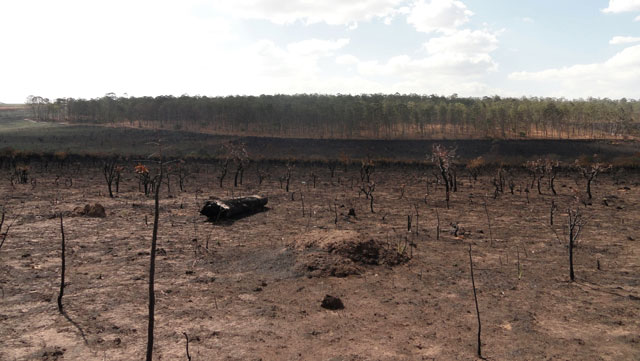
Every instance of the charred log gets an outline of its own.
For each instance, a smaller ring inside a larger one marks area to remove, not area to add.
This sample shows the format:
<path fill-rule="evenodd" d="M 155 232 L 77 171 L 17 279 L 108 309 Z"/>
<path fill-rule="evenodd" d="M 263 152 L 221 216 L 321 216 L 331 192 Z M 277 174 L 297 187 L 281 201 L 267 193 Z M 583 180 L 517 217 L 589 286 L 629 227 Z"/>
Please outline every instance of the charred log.
<path fill-rule="evenodd" d="M 268 201 L 267 197 L 256 195 L 244 197 L 238 197 L 224 200 L 220 199 L 213 199 L 206 202 L 200 213 L 206 216 L 213 221 L 231 218 L 239 218 L 259 212 L 263 211 Z"/>

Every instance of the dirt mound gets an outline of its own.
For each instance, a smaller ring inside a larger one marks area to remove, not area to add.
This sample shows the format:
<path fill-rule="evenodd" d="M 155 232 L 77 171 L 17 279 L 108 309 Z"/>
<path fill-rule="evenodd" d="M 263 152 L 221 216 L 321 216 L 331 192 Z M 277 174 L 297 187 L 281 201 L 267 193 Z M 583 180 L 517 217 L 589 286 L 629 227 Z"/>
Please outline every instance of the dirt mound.
<path fill-rule="evenodd" d="M 311 276 L 327 276 L 344 277 L 354 274 L 360 274 L 366 265 L 385 265 L 394 266 L 405 262 L 409 259 L 406 253 L 398 251 L 396 247 L 385 242 L 377 240 L 350 230 L 315 230 L 298 236 L 290 243 L 290 247 L 300 252 L 297 258 L 296 270 Z"/>
<path fill-rule="evenodd" d="M 351 275 L 356 275 L 362 273 L 363 269 L 357 265 L 352 260 L 337 255 L 319 251 L 312 251 L 308 252 L 304 252 L 297 256 L 294 268 L 295 273 L 299 275 L 306 275 L 312 277 L 326 277 L 330 276 L 335 277 L 345 277 Z"/>
<path fill-rule="evenodd" d="M 72 215 L 77 216 L 84 216 L 91 217 L 102 218 L 106 217 L 106 212 L 103 206 L 98 203 L 92 204 L 87 204 L 83 207 L 78 207 L 73 210 Z"/>

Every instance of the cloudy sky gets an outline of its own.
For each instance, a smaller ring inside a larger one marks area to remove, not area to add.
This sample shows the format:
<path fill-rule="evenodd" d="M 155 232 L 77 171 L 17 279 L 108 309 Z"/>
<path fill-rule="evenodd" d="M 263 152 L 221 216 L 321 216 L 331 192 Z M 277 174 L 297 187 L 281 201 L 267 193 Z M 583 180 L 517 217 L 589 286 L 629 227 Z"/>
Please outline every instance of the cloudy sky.
<path fill-rule="evenodd" d="M 494 95 L 521 96 L 640 98 L 640 0 L 232 0 L 108 0 L 5 0 L 0 5 L 0 102 L 22 102 L 31 94 L 49 97 L 98 97 L 112 91 L 119 95 L 227 95 L 291 93 L 407 93 L 476 96 Z"/>

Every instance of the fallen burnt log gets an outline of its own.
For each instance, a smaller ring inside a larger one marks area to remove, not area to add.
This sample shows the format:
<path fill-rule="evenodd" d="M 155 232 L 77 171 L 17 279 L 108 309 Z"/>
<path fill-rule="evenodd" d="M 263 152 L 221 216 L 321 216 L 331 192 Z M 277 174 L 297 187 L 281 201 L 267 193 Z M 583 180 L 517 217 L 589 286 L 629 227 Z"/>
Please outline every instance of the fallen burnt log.
<path fill-rule="evenodd" d="M 250 215 L 264 210 L 265 206 L 268 201 L 267 197 L 256 195 L 244 197 L 238 197 L 224 200 L 220 199 L 214 199 L 206 202 L 200 213 L 208 217 L 210 221 L 215 221 L 223 219 L 235 219 Z"/>

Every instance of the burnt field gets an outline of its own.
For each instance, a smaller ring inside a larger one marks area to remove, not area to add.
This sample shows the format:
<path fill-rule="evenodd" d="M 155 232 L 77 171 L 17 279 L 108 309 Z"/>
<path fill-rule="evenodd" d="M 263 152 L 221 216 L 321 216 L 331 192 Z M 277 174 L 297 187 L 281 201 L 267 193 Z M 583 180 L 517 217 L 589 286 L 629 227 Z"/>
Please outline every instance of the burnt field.
<path fill-rule="evenodd" d="M 364 182 L 360 164 L 338 164 L 333 175 L 326 165 L 270 163 L 250 163 L 240 184 L 234 186 L 233 171 L 220 182 L 221 164 L 186 162 L 181 191 L 176 165 L 161 187 L 156 269 L 155 357 L 168 360 L 186 359 L 186 333 L 192 360 L 467 360 L 476 358 L 477 322 L 470 272 L 469 249 L 471 245 L 482 332 L 482 355 L 495 360 L 632 360 L 640 358 L 640 246 L 637 226 L 640 219 L 640 186 L 637 172 L 612 170 L 598 175 L 592 186 L 593 199 L 585 199 L 586 179 L 575 169 L 563 169 L 556 175 L 554 195 L 543 177 L 540 195 L 529 173 L 522 168 L 503 169 L 504 187 L 496 192 L 497 168 L 483 168 L 476 181 L 460 167 L 457 184 L 447 208 L 443 183 L 434 167 L 375 164 Z M 60 164 L 32 161 L 24 185 L 12 176 L 14 169 L 2 169 L 0 192 L 6 216 L 1 232 L 7 237 L 0 249 L 0 360 L 143 359 L 147 328 L 147 288 L 154 200 L 141 190 L 133 161 L 124 162 L 119 191 L 110 199 L 101 164 L 66 162 Z M 261 193 L 269 198 L 266 210 L 241 219 L 210 222 L 198 212 L 211 195 L 223 198 Z M 575 281 L 570 282 L 568 212 L 579 210 L 585 223 L 573 249 Z M 66 249 L 65 317 L 58 312 L 56 302 L 60 280 L 61 235 L 59 214 L 63 215 Z M 105 217 L 89 217 L 81 208 L 98 202 L 105 207 Z M 340 298 L 345 308 L 333 311 L 320 306 L 326 295 Z"/>
<path fill-rule="evenodd" d="M 10 149 L 36 154 L 46 154 L 61 153 L 83 157 L 88 156 L 122 155 L 143 158 L 157 151 L 154 145 L 160 138 L 165 146 L 164 155 L 175 158 L 209 160 L 224 157 L 223 145 L 232 142 L 239 142 L 244 144 L 250 158 L 257 160 L 275 160 L 316 161 L 339 160 L 345 162 L 357 162 L 368 158 L 385 162 L 402 162 L 421 163 L 425 161 L 434 144 L 441 144 L 449 148 L 456 148 L 458 157 L 463 161 L 481 156 L 488 162 L 520 165 L 526 161 L 548 157 L 569 163 L 582 156 L 591 157 L 596 153 L 602 161 L 626 163 L 631 157 L 635 166 L 640 165 L 640 147 L 638 142 L 633 140 L 519 139 L 442 139 L 420 140 L 360 139 L 317 139 L 237 136 L 210 134 L 177 130 L 156 130 L 141 128 L 130 128 L 34 121 L 5 111 L 0 111 L 0 152 L 5 153 Z"/>

